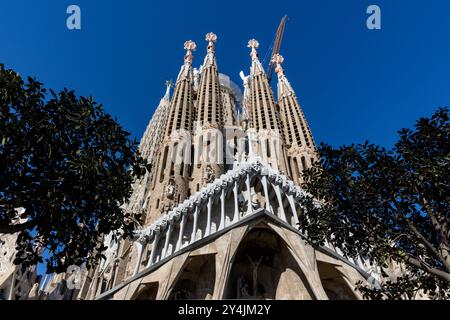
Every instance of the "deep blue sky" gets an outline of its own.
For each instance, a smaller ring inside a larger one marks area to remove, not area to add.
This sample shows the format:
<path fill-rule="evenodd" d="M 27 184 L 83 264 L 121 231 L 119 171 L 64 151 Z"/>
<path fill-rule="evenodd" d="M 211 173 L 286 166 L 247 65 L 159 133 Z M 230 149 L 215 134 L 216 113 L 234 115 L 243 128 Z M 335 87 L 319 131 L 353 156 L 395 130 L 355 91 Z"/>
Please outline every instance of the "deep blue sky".
<path fill-rule="evenodd" d="M 144 1 L 78 0 L 66 1 L 2 0 L 0 4 L 0 61 L 24 75 L 32 75 L 54 89 L 71 88 L 81 95 L 93 95 L 133 135 L 140 138 L 164 90 L 164 80 L 176 78 L 183 59 L 183 41 L 191 39 L 198 43 L 195 65 L 203 61 L 206 46 L 204 35 L 211 30 L 218 35 L 217 53 L 220 72 L 228 74 L 240 85 L 239 70 L 248 71 L 250 60 L 246 42 L 253 37 L 260 41 L 260 56 L 263 57 L 272 41 L 280 19 L 286 13 L 289 17 L 281 52 L 285 57 L 285 71 L 299 97 L 317 142 L 324 141 L 336 145 L 368 140 L 390 147 L 396 139 L 396 131 L 402 127 L 411 127 L 418 117 L 431 114 L 437 107 L 449 104 L 450 48 L 450 0 L 414 1 L 392 0 L 366 0 L 264 1 Z M 69 31 L 66 27 L 66 7 L 71 4 L 80 5 L 82 12 L 82 31 Z M 382 31 L 371 31 L 366 28 L 366 9 L 369 4 L 378 4 L 382 11 Z"/>
<path fill-rule="evenodd" d="M 368 140 L 390 148 L 396 140 L 398 129 L 412 126 L 417 118 L 429 115 L 440 106 L 448 106 L 450 99 L 450 18 L 450 0 L 411 1 L 401 0 L 386 0 L 234 1 L 170 1 L 56 0 L 0 0 L 0 61 L 25 76 L 32 75 L 49 87 L 56 89 L 67 87 L 74 90 L 80 95 L 92 95 L 128 130 L 139 139 L 164 91 L 164 80 L 175 79 L 183 60 L 183 42 L 190 39 L 197 41 L 196 66 L 203 61 L 206 46 L 204 35 L 211 30 L 218 35 L 217 52 L 220 71 L 231 76 L 240 85 L 239 71 L 244 70 L 247 75 L 250 63 L 249 50 L 245 45 L 251 37 L 260 41 L 260 57 L 264 56 L 273 39 L 278 24 L 284 13 L 289 16 L 281 52 L 285 58 L 285 71 L 298 96 L 317 142 L 324 141 L 334 145 L 348 144 Z M 66 27 L 66 7 L 71 4 L 78 4 L 82 11 L 82 31 L 69 31 Z M 371 4 L 378 4 L 382 11 L 382 31 L 369 31 L 366 27 L 366 8 Z"/>

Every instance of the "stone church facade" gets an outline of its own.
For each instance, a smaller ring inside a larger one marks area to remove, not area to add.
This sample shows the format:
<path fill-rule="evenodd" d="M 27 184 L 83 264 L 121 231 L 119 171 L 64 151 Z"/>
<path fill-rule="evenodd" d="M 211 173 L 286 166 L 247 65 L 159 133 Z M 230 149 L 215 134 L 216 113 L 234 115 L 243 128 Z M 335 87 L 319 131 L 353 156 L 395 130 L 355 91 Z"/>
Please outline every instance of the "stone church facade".
<path fill-rule="evenodd" d="M 87 270 L 83 268 L 77 273 L 77 288 L 67 288 L 68 274 L 45 279 L 30 297 L 62 299 L 293 299 L 362 299 L 354 287 L 358 281 L 370 281 L 376 268 L 363 258 L 353 259 L 344 256 L 340 250 L 327 243 L 322 247 L 313 247 L 306 242 L 307 236 L 298 231 L 298 223 L 303 211 L 302 199 L 307 194 L 301 189 L 302 171 L 310 166 L 317 156 L 314 140 L 296 94 L 286 76 L 281 55 L 275 55 L 272 60 L 276 67 L 277 79 L 277 94 L 276 98 L 258 56 L 258 40 L 249 40 L 251 64 L 248 76 L 241 72 L 244 92 L 225 75 L 220 73 L 216 58 L 216 34 L 206 34 L 207 49 L 203 62 L 198 68 L 193 68 L 196 45 L 192 40 L 183 44 L 186 53 L 171 96 L 170 83 L 141 140 L 140 151 L 153 168 L 133 186 L 134 191 L 125 210 L 142 213 L 144 218 L 133 239 L 113 241 L 111 235 L 104 238 L 108 250 L 95 269 Z"/>

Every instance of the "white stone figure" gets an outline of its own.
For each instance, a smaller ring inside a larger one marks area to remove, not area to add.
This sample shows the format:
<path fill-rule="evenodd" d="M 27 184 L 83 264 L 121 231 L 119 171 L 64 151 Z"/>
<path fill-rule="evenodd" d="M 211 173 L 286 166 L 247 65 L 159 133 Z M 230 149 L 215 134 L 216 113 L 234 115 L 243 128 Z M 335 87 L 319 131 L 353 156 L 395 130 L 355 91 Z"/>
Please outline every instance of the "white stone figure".
<path fill-rule="evenodd" d="M 213 168 L 212 169 L 211 165 L 207 165 L 205 169 L 205 171 L 204 178 L 207 183 L 209 183 L 213 182 L 215 178 L 215 174 Z"/>
<path fill-rule="evenodd" d="M 254 146 L 259 144 L 259 140 L 255 137 L 257 135 L 256 134 L 253 129 L 249 129 L 248 131 L 247 129 L 247 137 L 248 143 L 249 149 L 248 147 L 249 152 L 248 153 L 248 161 L 250 162 L 254 162 L 262 160 L 260 159 L 262 158 L 258 156 Z"/>
<path fill-rule="evenodd" d="M 39 283 L 35 283 L 29 293 L 28 296 L 27 300 L 39 300 Z"/>
<path fill-rule="evenodd" d="M 249 78 L 249 76 L 245 76 L 244 72 L 243 71 L 239 71 L 241 72 L 239 73 L 240 77 L 243 81 L 244 85 L 247 84 L 248 84 Z"/>
<path fill-rule="evenodd" d="M 240 166 L 241 163 L 246 162 L 247 157 L 246 156 L 245 152 L 240 152 L 238 151 L 233 157 L 234 160 L 233 165 L 233 169 L 235 169 Z"/>
<path fill-rule="evenodd" d="M 248 126 L 247 122 L 248 123 L 250 119 L 249 115 L 250 99 L 250 91 L 249 80 L 250 76 L 245 76 L 244 72 L 240 71 L 239 75 L 243 82 L 244 90 L 242 105 L 242 114 L 241 118 L 243 122 L 245 122 L 244 130 L 246 130 Z"/>
<path fill-rule="evenodd" d="M 175 193 L 175 181 L 174 183 L 173 179 L 170 179 L 165 191 L 166 191 L 166 196 L 169 198 L 173 198 L 173 197 Z"/>

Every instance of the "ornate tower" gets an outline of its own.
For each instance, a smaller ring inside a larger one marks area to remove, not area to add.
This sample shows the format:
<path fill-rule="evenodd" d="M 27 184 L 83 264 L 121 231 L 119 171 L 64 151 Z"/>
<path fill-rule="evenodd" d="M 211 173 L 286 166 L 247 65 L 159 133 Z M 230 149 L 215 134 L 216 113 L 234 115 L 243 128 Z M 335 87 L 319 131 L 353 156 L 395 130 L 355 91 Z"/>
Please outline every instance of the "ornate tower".
<path fill-rule="evenodd" d="M 196 44 L 192 41 L 186 41 L 184 45 L 186 52 L 183 65 L 179 73 L 175 86 L 173 97 L 170 104 L 167 121 L 158 155 L 158 159 L 156 163 L 151 190 L 152 197 L 150 199 L 149 206 L 146 210 L 147 214 L 145 225 L 154 221 L 164 212 L 166 212 L 175 206 L 187 197 L 188 193 L 189 177 L 189 167 L 191 143 L 190 134 L 192 126 L 193 116 L 192 118 L 194 99 L 193 80 L 193 72 L 192 68 L 193 56 L 192 52 L 196 49 Z"/>
<path fill-rule="evenodd" d="M 221 99 L 222 100 L 223 128 L 224 161 L 224 172 L 225 172 L 231 169 L 236 159 L 237 154 L 245 149 L 245 142 L 242 138 L 246 136 L 240 125 L 237 111 L 242 104 L 242 94 L 239 88 L 230 78 L 230 77 L 224 74 L 219 74 Z"/>
<path fill-rule="evenodd" d="M 272 90 L 270 86 L 262 65 L 258 57 L 257 48 L 260 46 L 257 40 L 253 39 L 248 42 L 248 47 L 252 49 L 250 55 L 252 60 L 249 77 L 250 123 L 249 127 L 250 133 L 249 140 L 255 153 L 262 158 L 262 161 L 285 175 L 286 169 L 285 158 L 283 144 L 283 138 L 281 132 L 275 103 Z"/>
<path fill-rule="evenodd" d="M 281 55 L 277 54 L 271 59 L 276 65 L 276 71 L 278 78 L 278 103 L 280 110 L 280 115 L 287 157 L 287 163 L 292 178 L 295 183 L 299 184 L 303 181 L 302 176 L 302 171 L 311 166 L 313 160 L 317 159 L 316 147 L 309 127 L 294 91 L 285 75 L 284 71 L 281 65 L 285 59 Z"/>
<path fill-rule="evenodd" d="M 223 141 L 222 136 L 223 122 L 222 101 L 219 77 L 215 53 L 215 43 L 218 37 L 210 31 L 205 38 L 208 43 L 207 50 L 203 65 L 201 67 L 201 75 L 199 87 L 197 95 L 196 114 L 193 131 L 193 138 L 194 142 L 193 146 L 194 152 L 192 168 L 192 177 L 191 188 L 193 193 L 198 191 L 223 173 Z"/>
<path fill-rule="evenodd" d="M 150 189 L 155 170 L 157 156 L 165 131 L 170 104 L 170 90 L 173 84 L 172 81 L 166 81 L 166 91 L 154 113 L 144 133 L 139 146 L 139 150 L 142 156 L 150 165 L 152 169 L 146 173 L 143 177 L 134 183 L 133 188 L 134 191 L 129 201 L 129 205 L 127 207 L 127 211 L 132 212 L 140 212 L 146 209 L 150 198 Z"/>

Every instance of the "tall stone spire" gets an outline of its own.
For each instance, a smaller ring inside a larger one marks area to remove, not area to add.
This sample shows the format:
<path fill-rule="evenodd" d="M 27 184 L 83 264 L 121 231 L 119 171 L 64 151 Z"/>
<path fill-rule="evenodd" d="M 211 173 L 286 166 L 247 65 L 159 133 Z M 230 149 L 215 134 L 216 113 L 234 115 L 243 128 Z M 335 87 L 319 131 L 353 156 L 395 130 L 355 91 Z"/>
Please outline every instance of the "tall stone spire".
<path fill-rule="evenodd" d="M 248 42 L 248 47 L 251 48 L 251 55 L 252 62 L 250 70 L 250 88 L 251 110 L 251 119 L 252 127 L 257 130 L 266 129 L 279 130 L 276 115 L 275 103 L 272 91 L 263 68 L 259 60 L 257 51 L 256 50 L 259 46 L 258 40 L 253 39 Z"/>
<path fill-rule="evenodd" d="M 205 40 L 208 41 L 207 51 L 207 55 L 205 57 L 204 61 L 203 68 L 209 67 L 213 65 L 217 67 L 215 55 L 215 43 L 217 40 L 217 35 L 211 32 L 207 34 L 206 33 Z"/>
<path fill-rule="evenodd" d="M 158 156 L 158 152 L 162 142 L 169 112 L 170 102 L 170 90 L 173 84 L 170 80 L 165 83 L 166 87 L 166 91 L 154 113 L 145 131 L 140 143 L 139 148 L 141 155 L 150 165 L 152 169 L 145 174 L 142 178 L 134 182 L 133 187 L 133 192 L 129 200 L 126 210 L 132 213 L 142 212 L 142 210 L 146 208 L 147 202 L 150 196 L 149 189 L 155 170 L 156 160 Z"/>
<path fill-rule="evenodd" d="M 194 81 L 192 64 L 193 60 L 193 52 L 196 48 L 195 42 L 191 41 L 185 41 L 184 46 L 186 53 L 184 57 L 184 61 L 177 79 L 173 96 L 170 105 L 168 118 L 162 142 L 158 152 L 151 189 L 152 196 L 147 209 L 146 225 L 156 220 L 163 213 L 168 211 L 186 198 L 188 186 L 188 171 L 191 144 L 190 133 L 192 129 L 192 120 L 194 98 L 193 81 Z"/>
<path fill-rule="evenodd" d="M 273 56 L 272 61 L 276 66 L 275 71 L 277 75 L 278 79 L 278 99 L 288 96 L 296 95 L 293 89 L 285 75 L 284 70 L 281 65 L 284 61 L 284 57 L 279 54 L 277 54 Z"/>
<path fill-rule="evenodd" d="M 182 66 L 176 82 L 174 93 L 170 109 L 168 124 L 166 128 L 165 136 L 167 137 L 177 130 L 183 129 L 186 130 L 191 130 L 192 122 L 191 114 L 193 107 L 193 72 L 192 68 L 193 56 L 192 52 L 196 49 L 196 44 L 192 41 L 186 41 L 183 48 L 186 50 L 186 54 L 184 58 L 184 63 Z"/>
<path fill-rule="evenodd" d="M 205 35 L 205 40 L 208 42 L 207 51 L 201 70 L 201 74 L 200 83 L 197 95 L 196 117 L 194 125 L 194 163 L 192 173 L 192 178 L 191 187 L 193 193 L 218 177 L 223 173 L 223 156 L 222 139 L 223 120 L 222 103 L 219 77 L 215 54 L 215 43 L 218 37 L 211 32 Z"/>
<path fill-rule="evenodd" d="M 305 116 L 300 106 L 295 93 L 287 78 L 281 65 L 285 61 L 281 55 L 277 54 L 272 58 L 272 62 L 276 64 L 276 71 L 278 79 L 278 104 L 280 108 L 280 115 L 284 140 L 286 144 L 287 156 L 287 160 L 293 180 L 298 183 L 302 183 L 302 177 L 301 172 L 305 169 L 310 167 L 313 160 L 317 158 L 316 150 L 313 138 Z"/>
<path fill-rule="evenodd" d="M 206 35 L 206 41 L 208 41 L 207 53 L 203 63 L 200 83 L 198 95 L 198 99 L 197 116 L 196 120 L 198 125 L 201 126 L 208 124 L 218 129 L 222 124 L 221 110 L 220 87 L 219 78 L 215 54 L 215 43 L 217 40 L 217 36 L 211 32 Z"/>
<path fill-rule="evenodd" d="M 170 92 L 173 85 L 172 81 L 169 80 L 165 82 L 166 90 L 164 95 L 161 99 L 159 104 L 154 113 L 151 120 L 148 125 L 141 140 L 140 144 L 139 149 L 143 158 L 147 159 L 147 161 L 152 161 L 156 157 L 156 153 L 162 138 L 164 135 L 164 131 L 167 119 L 169 109 L 170 105 Z"/>
<path fill-rule="evenodd" d="M 248 43 L 248 47 L 252 49 L 250 55 L 252 61 L 250 71 L 250 124 L 249 129 L 254 130 L 254 141 L 258 141 L 258 145 L 252 146 L 252 150 L 263 159 L 263 161 L 272 166 L 281 172 L 286 173 L 285 160 L 283 146 L 283 141 L 281 132 L 275 103 L 273 93 L 261 63 L 259 60 L 257 50 L 259 44 L 257 40 L 251 39 Z"/>
<path fill-rule="evenodd" d="M 248 45 L 247 47 L 251 48 L 251 52 L 250 54 L 252 62 L 251 66 L 250 73 L 251 76 L 255 76 L 261 74 L 265 74 L 264 69 L 260 61 L 259 60 L 259 56 L 257 52 L 257 50 L 259 47 L 259 43 L 256 39 L 253 39 L 249 40 Z"/>
<path fill-rule="evenodd" d="M 177 79 L 177 83 L 180 81 L 188 79 L 191 80 L 193 75 L 192 72 L 193 53 L 192 52 L 196 50 L 196 43 L 190 40 L 189 40 L 184 43 L 184 48 L 186 52 L 184 59 L 184 63 L 181 68 L 180 72 Z"/>

